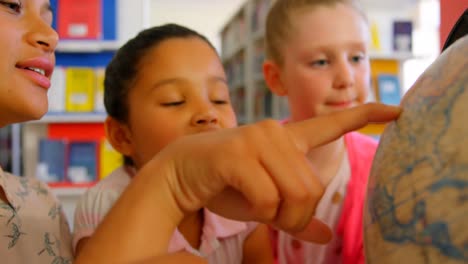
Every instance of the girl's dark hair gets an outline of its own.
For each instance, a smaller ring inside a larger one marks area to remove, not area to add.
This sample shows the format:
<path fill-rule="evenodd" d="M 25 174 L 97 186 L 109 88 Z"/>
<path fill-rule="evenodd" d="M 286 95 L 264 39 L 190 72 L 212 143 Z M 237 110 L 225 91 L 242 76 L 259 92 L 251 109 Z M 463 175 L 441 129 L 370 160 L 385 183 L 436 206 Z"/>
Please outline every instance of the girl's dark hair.
<path fill-rule="evenodd" d="M 163 41 L 175 38 L 188 38 L 195 37 L 204 41 L 215 50 L 213 46 L 206 37 L 191 29 L 175 24 L 167 24 L 159 26 L 153 27 L 142 31 L 135 37 L 124 44 L 116 53 L 111 61 L 108 65 L 105 72 L 104 89 L 104 104 L 108 115 L 116 120 L 124 123 L 128 121 L 128 114 L 129 110 L 128 103 L 128 94 L 137 76 L 141 59 L 145 56 L 148 51 L 158 45 Z M 124 163 L 127 165 L 133 165 L 133 161 L 128 157 L 124 156 Z"/>

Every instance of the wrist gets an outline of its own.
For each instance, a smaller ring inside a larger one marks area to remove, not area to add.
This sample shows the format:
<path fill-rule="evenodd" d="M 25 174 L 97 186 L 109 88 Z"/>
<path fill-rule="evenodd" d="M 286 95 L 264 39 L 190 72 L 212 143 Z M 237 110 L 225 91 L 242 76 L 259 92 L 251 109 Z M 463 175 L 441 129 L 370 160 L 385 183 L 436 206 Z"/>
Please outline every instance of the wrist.
<path fill-rule="evenodd" d="M 151 161 L 138 172 L 137 177 L 143 182 L 140 184 L 150 187 L 147 191 L 153 193 L 151 200 L 155 205 L 155 209 L 161 213 L 161 214 L 171 226 L 172 229 L 175 229 L 183 219 L 187 213 L 183 208 L 178 201 L 177 194 L 173 187 L 172 180 L 176 176 L 173 164 L 171 161 L 163 161 L 159 159 L 155 159 Z"/>

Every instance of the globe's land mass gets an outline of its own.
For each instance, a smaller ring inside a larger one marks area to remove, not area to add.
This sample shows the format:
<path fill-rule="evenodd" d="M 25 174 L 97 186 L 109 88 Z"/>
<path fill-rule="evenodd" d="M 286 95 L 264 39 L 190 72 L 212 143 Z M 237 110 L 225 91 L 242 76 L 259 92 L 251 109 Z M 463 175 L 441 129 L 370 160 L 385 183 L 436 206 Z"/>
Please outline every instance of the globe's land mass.
<path fill-rule="evenodd" d="M 443 53 L 436 60 L 420 77 L 402 100 L 403 111 L 398 120 L 388 125 L 381 137 L 369 180 L 364 228 L 367 263 L 468 263 L 468 101 L 468 37 L 463 37 Z"/>

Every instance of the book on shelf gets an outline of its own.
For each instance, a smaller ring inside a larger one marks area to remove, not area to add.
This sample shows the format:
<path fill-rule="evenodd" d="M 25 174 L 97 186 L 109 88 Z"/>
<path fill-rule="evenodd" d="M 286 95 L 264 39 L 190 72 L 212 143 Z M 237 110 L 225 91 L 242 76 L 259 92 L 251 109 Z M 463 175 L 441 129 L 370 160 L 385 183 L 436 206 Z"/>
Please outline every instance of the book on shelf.
<path fill-rule="evenodd" d="M 401 91 L 400 86 L 399 79 L 397 75 L 389 74 L 379 74 L 377 77 L 377 82 L 379 98 L 380 102 L 385 103 L 383 104 L 399 105 L 401 100 Z"/>
<path fill-rule="evenodd" d="M 236 52 L 240 50 L 244 44 L 246 39 L 246 25 L 244 15 L 240 14 L 235 17 L 235 19 L 225 27 L 222 33 L 222 55 L 223 59 L 233 56 Z"/>
<path fill-rule="evenodd" d="M 273 116 L 273 93 L 265 85 L 264 88 L 265 92 L 264 99 L 264 113 L 265 117 L 270 118 L 274 117 Z"/>
<path fill-rule="evenodd" d="M 0 166 L 3 170 L 7 171 L 11 171 L 12 167 L 11 161 L 12 153 L 12 136 L 11 127 L 7 126 L 5 127 L 0 128 Z"/>
<path fill-rule="evenodd" d="M 51 87 L 48 92 L 49 112 L 52 113 L 61 113 L 65 111 L 65 70 L 63 67 L 57 66 L 54 70 L 53 74 L 51 78 Z"/>
<path fill-rule="evenodd" d="M 225 64 L 226 73 L 228 80 L 228 84 L 230 89 L 236 89 L 242 86 L 243 86 L 244 82 L 245 74 L 245 63 L 244 63 L 242 54 L 239 55 L 241 56 L 237 56 L 233 59 L 226 63 Z"/>
<path fill-rule="evenodd" d="M 259 75 L 263 75 L 263 64 L 265 60 L 265 52 L 264 43 L 262 42 L 257 42 L 255 46 L 254 55 L 254 62 L 253 69 L 254 67 L 254 72 L 257 76 Z"/>
<path fill-rule="evenodd" d="M 278 108 L 274 111 L 276 113 L 279 119 L 285 119 L 290 117 L 289 104 L 289 103 L 286 96 L 276 96 L 275 94 L 275 96 L 277 100 L 277 105 L 274 106 Z"/>
<path fill-rule="evenodd" d="M 256 87 L 255 91 L 254 100 L 254 121 L 260 120 L 264 118 L 265 116 L 265 96 L 266 92 L 264 88 L 265 87 L 259 86 L 261 87 Z"/>
<path fill-rule="evenodd" d="M 97 154 L 98 152 L 98 141 L 70 141 L 68 148 L 68 158 L 67 177 L 68 181 L 75 184 L 88 183 L 95 182 L 98 178 L 98 164 L 99 158 Z"/>
<path fill-rule="evenodd" d="M 57 30 L 61 39 L 101 39 L 102 35 L 102 0 L 58 0 L 57 21 Z"/>
<path fill-rule="evenodd" d="M 67 144 L 66 140 L 56 139 L 46 139 L 44 138 L 39 141 L 38 157 L 38 161 L 36 171 L 36 175 L 38 179 L 44 182 L 49 183 L 53 183 L 62 182 L 65 180 L 65 176 L 67 164 Z"/>
<path fill-rule="evenodd" d="M 232 91 L 231 96 L 232 103 L 235 113 L 240 117 L 245 116 L 246 113 L 245 108 L 245 89 L 244 87 L 240 87 Z"/>
<path fill-rule="evenodd" d="M 95 69 L 95 81 L 96 79 L 94 102 L 94 111 L 100 113 L 105 113 L 104 98 L 104 86 L 105 72 L 105 68 L 101 67 Z"/>
<path fill-rule="evenodd" d="M 254 4 L 254 9 L 252 13 L 251 20 L 252 25 L 251 28 L 252 32 L 256 32 L 263 29 L 265 26 L 266 19 L 270 6 L 271 0 L 256 0 Z"/>
<path fill-rule="evenodd" d="M 108 141 L 108 140 L 105 139 L 100 142 L 100 166 L 99 179 L 102 179 L 106 177 L 113 171 L 119 167 L 123 165 L 123 158 L 122 154 L 116 151 Z"/>
<path fill-rule="evenodd" d="M 65 70 L 66 72 L 66 89 L 65 93 L 66 99 L 66 103 L 65 110 L 68 112 L 92 112 L 94 109 L 94 100 L 96 80 L 95 79 L 95 72 L 93 68 L 81 67 L 70 67 Z"/>
<path fill-rule="evenodd" d="M 397 52 L 410 53 L 412 52 L 412 30 L 413 26 L 411 21 L 394 21 L 393 24 L 393 50 Z"/>
<path fill-rule="evenodd" d="M 374 21 L 370 23 L 370 34 L 371 38 L 370 45 L 370 50 L 373 51 L 381 51 L 382 47 L 381 48 L 380 33 L 378 24 Z"/>

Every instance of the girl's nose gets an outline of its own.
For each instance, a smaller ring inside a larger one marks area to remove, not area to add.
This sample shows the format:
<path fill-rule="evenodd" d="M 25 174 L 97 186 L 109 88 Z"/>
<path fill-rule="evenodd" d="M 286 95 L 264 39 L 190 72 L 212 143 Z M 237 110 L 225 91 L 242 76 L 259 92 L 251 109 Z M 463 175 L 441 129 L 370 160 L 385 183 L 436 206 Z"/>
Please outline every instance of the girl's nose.
<path fill-rule="evenodd" d="M 213 108 L 211 104 L 205 104 L 200 108 L 198 112 L 194 114 L 192 120 L 192 124 L 198 126 L 210 125 L 217 124 L 218 122 L 218 117 L 215 110 Z"/>
<path fill-rule="evenodd" d="M 341 89 L 347 88 L 353 86 L 354 82 L 354 77 L 353 66 L 346 62 L 344 62 L 337 65 L 337 69 L 336 71 L 334 87 Z"/>

